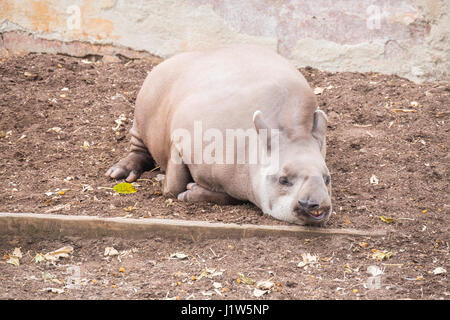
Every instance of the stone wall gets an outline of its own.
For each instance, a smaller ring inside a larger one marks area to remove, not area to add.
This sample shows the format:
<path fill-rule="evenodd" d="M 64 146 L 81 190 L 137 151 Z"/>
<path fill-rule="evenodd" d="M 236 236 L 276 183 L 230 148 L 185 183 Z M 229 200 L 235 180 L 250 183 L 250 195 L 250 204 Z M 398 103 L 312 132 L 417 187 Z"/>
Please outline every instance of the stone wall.
<path fill-rule="evenodd" d="M 165 58 L 182 51 L 219 46 L 228 43 L 254 43 L 269 47 L 291 60 L 297 66 L 310 66 L 331 71 L 373 71 L 398 74 L 416 81 L 433 80 L 450 80 L 450 33 L 449 0 L 229 0 L 26 0 L 0 0 L 0 55 L 18 51 L 57 52 L 77 55 L 98 54 L 121 55 L 134 57 L 150 54 Z"/>

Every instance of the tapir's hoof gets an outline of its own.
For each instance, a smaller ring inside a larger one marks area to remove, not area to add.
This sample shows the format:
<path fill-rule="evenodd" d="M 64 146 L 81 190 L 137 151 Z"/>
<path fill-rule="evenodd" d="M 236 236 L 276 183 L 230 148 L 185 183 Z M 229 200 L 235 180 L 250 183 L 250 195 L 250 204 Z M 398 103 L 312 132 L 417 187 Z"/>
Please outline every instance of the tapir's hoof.
<path fill-rule="evenodd" d="M 105 175 L 110 177 L 114 179 L 120 179 L 125 178 L 126 182 L 131 182 L 136 181 L 139 177 L 143 173 L 132 170 L 128 170 L 127 168 L 121 167 L 117 165 L 115 165 L 109 169 L 105 174 Z"/>
<path fill-rule="evenodd" d="M 187 198 L 187 192 L 189 191 L 184 191 L 186 192 L 183 192 L 179 194 L 178 193 L 177 200 L 180 201 L 188 201 Z"/>
<path fill-rule="evenodd" d="M 186 189 L 188 190 L 192 190 L 196 188 L 197 187 L 199 186 L 195 183 L 189 183 L 188 185 L 187 183 Z"/>
<path fill-rule="evenodd" d="M 189 183 L 186 187 L 187 190 L 179 194 L 178 193 L 177 199 L 180 201 L 184 201 L 186 202 L 191 200 L 193 191 L 197 185 L 196 183 Z"/>
<path fill-rule="evenodd" d="M 222 205 L 233 204 L 239 203 L 239 201 L 233 198 L 226 193 L 210 191 L 195 183 L 189 183 L 186 187 L 187 190 L 179 194 L 177 198 L 179 201 L 192 202 L 205 202 L 214 203 Z"/>
<path fill-rule="evenodd" d="M 132 182 L 137 180 L 146 169 L 147 171 L 148 162 L 147 157 L 138 154 L 130 153 L 128 156 L 122 159 L 117 163 L 110 168 L 105 174 L 105 176 L 109 176 L 110 178 L 117 179 L 121 179 L 125 178 L 126 182 Z"/>

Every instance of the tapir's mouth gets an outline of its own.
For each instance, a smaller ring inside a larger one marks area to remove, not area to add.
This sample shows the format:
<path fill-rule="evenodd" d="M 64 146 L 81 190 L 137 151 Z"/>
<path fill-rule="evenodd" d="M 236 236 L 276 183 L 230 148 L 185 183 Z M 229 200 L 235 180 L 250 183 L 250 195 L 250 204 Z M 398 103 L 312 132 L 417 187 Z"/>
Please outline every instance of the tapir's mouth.
<path fill-rule="evenodd" d="M 313 223 L 317 223 L 321 222 L 328 217 L 328 216 L 330 212 L 330 208 L 321 208 L 314 210 L 305 210 L 299 207 L 295 209 L 295 210 L 298 215 L 301 215 L 307 218 L 308 222 Z"/>
<path fill-rule="evenodd" d="M 321 208 L 318 208 L 320 209 L 309 211 L 307 211 L 307 213 L 316 219 L 322 219 L 324 216 L 326 212 L 325 209 Z"/>

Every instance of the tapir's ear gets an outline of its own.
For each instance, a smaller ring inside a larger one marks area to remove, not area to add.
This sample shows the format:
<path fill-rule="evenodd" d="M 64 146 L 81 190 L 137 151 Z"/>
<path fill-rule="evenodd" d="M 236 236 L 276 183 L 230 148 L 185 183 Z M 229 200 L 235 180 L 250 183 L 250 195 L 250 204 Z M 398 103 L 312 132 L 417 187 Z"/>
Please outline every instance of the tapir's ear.
<path fill-rule="evenodd" d="M 266 123 L 263 118 L 262 113 L 260 110 L 258 110 L 254 112 L 253 117 L 253 121 L 254 125 L 259 137 L 265 139 L 267 139 L 267 146 L 270 150 L 271 142 L 271 138 L 270 134 L 271 134 L 269 126 Z"/>
<path fill-rule="evenodd" d="M 269 128 L 265 122 L 262 116 L 262 112 L 259 110 L 258 110 L 254 112 L 253 117 L 253 121 L 255 128 L 260 135 L 261 131 L 262 130 L 269 130 Z"/>
<path fill-rule="evenodd" d="M 312 136 L 318 141 L 320 149 L 325 157 L 326 141 L 327 119 L 327 117 L 324 111 L 317 109 L 314 113 Z"/>

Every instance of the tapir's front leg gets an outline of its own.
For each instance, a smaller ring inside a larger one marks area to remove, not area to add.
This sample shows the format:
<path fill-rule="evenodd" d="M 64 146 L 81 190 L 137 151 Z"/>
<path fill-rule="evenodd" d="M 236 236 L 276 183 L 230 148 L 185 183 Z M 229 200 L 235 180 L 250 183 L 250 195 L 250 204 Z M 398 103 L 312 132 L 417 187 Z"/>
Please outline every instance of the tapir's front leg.
<path fill-rule="evenodd" d="M 114 179 L 120 179 L 125 178 L 127 182 L 132 182 L 138 179 L 144 171 L 150 170 L 153 166 L 153 159 L 149 152 L 147 148 L 139 136 L 137 131 L 134 125 L 130 131 L 131 135 L 131 149 L 129 154 L 114 165 L 104 174 Z"/>

